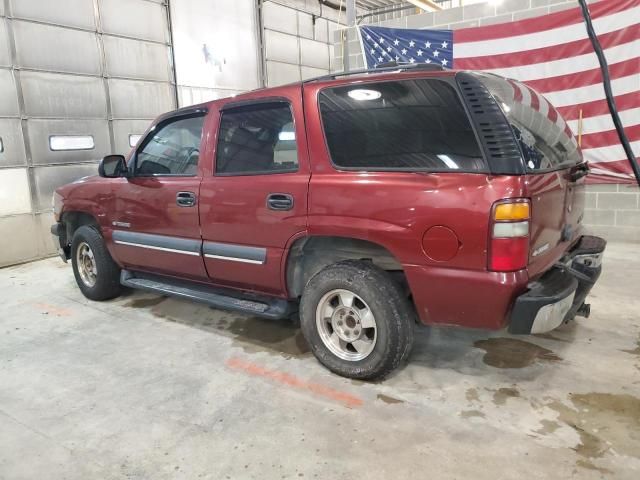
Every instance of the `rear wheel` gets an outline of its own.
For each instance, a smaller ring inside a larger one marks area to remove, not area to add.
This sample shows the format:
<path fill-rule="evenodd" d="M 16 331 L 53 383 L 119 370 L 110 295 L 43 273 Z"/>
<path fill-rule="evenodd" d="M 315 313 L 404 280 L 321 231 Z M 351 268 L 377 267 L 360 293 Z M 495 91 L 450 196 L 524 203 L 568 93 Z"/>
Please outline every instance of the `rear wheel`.
<path fill-rule="evenodd" d="M 119 281 L 120 271 L 118 265 L 114 262 L 107 249 L 103 239 L 99 232 L 93 227 L 84 225 L 78 228 L 73 236 L 71 247 L 72 266 L 77 283 L 84 296 L 92 300 L 105 300 L 113 298 L 119 295 L 121 291 L 121 286 Z"/>
<path fill-rule="evenodd" d="M 314 354 L 322 364 L 334 372 L 350 378 L 361 379 L 371 379 L 383 377 L 396 368 L 409 354 L 413 340 L 413 314 L 409 304 L 401 289 L 385 271 L 367 262 L 350 260 L 328 266 L 313 277 L 304 290 L 300 306 L 302 331 Z"/>

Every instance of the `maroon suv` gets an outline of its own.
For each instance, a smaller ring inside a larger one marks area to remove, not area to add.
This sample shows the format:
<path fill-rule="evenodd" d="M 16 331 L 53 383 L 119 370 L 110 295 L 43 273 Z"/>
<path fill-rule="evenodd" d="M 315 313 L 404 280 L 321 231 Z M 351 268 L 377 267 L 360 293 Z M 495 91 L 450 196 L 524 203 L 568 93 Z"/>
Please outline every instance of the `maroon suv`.
<path fill-rule="evenodd" d="M 507 327 L 511 333 L 528 334 L 550 331 L 578 314 L 588 315 L 587 294 L 599 276 L 605 241 L 583 233 L 584 184 L 588 169 L 575 138 L 558 112 L 539 94 L 519 82 L 477 72 L 395 67 L 386 71 L 340 74 L 275 88 L 269 88 L 174 111 L 158 117 L 127 158 L 111 154 L 100 163 L 99 176 L 84 178 L 58 189 L 54 195 L 55 226 L 63 260 L 71 259 L 78 286 L 89 300 L 115 298 L 124 286 L 196 300 L 213 306 L 271 318 L 285 318 L 299 313 L 302 330 L 316 357 L 332 371 L 354 378 L 369 379 L 386 375 L 408 356 L 412 344 L 414 323 L 496 329 Z"/>

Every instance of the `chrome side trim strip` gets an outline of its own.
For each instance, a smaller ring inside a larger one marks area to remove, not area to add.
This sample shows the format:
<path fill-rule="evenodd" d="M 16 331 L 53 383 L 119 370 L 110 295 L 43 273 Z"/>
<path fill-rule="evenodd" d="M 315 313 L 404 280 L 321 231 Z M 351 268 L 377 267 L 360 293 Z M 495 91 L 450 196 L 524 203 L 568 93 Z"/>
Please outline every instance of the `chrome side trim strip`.
<path fill-rule="evenodd" d="M 147 245 L 130 242 L 115 240 L 114 243 L 124 245 L 137 247 L 142 248 L 162 251 L 182 254 L 196 256 L 200 256 L 200 252 L 194 252 L 182 250 L 172 249 L 170 248 Z"/>
<path fill-rule="evenodd" d="M 204 256 L 207 258 L 211 258 L 215 259 L 233 261 L 237 262 L 253 264 L 257 264 L 261 265 L 265 263 L 264 260 L 257 260 L 242 258 L 211 254 L 205 254 Z"/>
<path fill-rule="evenodd" d="M 205 241 L 202 248 L 205 257 L 223 259 L 227 259 L 233 261 L 241 261 L 245 263 L 262 264 L 266 263 L 267 249 L 263 247 L 258 247 L 224 243 Z"/>

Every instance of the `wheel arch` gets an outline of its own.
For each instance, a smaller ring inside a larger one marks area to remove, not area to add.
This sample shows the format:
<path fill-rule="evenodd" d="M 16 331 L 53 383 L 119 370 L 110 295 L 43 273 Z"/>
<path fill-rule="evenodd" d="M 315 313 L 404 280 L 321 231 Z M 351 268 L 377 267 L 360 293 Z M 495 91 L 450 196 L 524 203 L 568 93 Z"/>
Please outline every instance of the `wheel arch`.
<path fill-rule="evenodd" d="M 70 245 L 74 233 L 80 226 L 87 225 L 95 227 L 101 234 L 101 229 L 99 223 L 94 215 L 88 212 L 71 210 L 63 212 L 61 217 L 61 221 L 64 226 L 65 237 L 64 242 L 65 245 Z"/>
<path fill-rule="evenodd" d="M 328 235 L 307 235 L 295 239 L 288 250 L 285 262 L 284 274 L 288 294 L 291 299 L 300 297 L 305 286 L 314 275 L 327 266 L 345 260 L 367 260 L 389 272 L 407 289 L 402 264 L 390 250 L 380 243 L 355 237 Z"/>

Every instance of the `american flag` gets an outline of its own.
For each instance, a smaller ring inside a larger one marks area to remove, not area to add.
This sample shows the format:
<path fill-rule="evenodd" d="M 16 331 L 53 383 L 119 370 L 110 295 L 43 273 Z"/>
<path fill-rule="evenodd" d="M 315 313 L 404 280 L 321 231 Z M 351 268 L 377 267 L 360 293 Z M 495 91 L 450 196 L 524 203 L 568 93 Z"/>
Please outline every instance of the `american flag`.
<path fill-rule="evenodd" d="M 389 61 L 416 63 L 438 63 L 448 68 L 482 70 L 525 82 L 513 84 L 515 98 L 556 122 L 564 129 L 566 123 L 576 137 L 580 133 L 583 155 L 589 161 L 592 172 L 588 180 L 593 183 L 628 182 L 634 178 L 614 126 L 605 97 L 599 65 L 586 31 L 581 10 L 577 7 L 546 15 L 504 24 L 454 30 L 417 30 L 364 26 L 360 27 L 362 47 L 368 69 Z M 601 0 L 589 6 L 594 26 L 607 59 L 617 107 L 636 158 L 640 155 L 640 0 Z M 564 119 L 556 115 L 548 102 L 554 106 Z"/>

